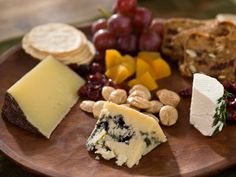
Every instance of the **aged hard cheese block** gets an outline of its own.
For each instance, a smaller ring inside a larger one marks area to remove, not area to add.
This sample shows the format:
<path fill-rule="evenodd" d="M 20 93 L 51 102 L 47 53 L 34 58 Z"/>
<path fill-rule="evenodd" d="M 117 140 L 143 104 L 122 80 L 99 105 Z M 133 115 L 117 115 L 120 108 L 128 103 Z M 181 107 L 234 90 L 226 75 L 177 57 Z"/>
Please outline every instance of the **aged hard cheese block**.
<path fill-rule="evenodd" d="M 133 109 L 121 105 L 117 105 L 113 103 L 107 102 L 104 106 L 99 119 L 93 131 L 87 141 L 87 147 L 88 151 L 96 150 L 95 151 L 96 154 L 100 154 L 103 158 L 108 160 L 113 158 L 117 158 L 116 164 L 120 166 L 124 164 L 131 168 L 133 165 L 138 164 L 142 156 L 146 154 L 152 150 L 161 143 L 166 141 L 166 137 L 163 132 L 158 123 L 155 119 L 139 112 Z"/>
<path fill-rule="evenodd" d="M 204 135 L 207 136 L 212 136 L 216 128 L 219 126 L 219 131 L 221 131 L 223 127 L 223 123 L 219 121 L 217 125 L 213 126 L 214 116 L 218 103 L 217 104 L 218 99 L 222 97 L 224 93 L 224 89 L 223 85 L 214 78 L 208 76 L 203 74 L 194 74 L 193 84 L 193 88 L 190 112 L 190 123 Z"/>
<path fill-rule="evenodd" d="M 10 88 L 8 89 L 6 94 L 5 101 L 2 112 L 4 118 L 13 123 L 27 130 L 35 133 L 39 133 L 49 138 L 53 131 L 69 111 L 78 99 L 77 92 L 79 88 L 84 82 L 79 76 L 67 67 L 51 57 L 48 57 L 39 64 L 24 76 Z"/>

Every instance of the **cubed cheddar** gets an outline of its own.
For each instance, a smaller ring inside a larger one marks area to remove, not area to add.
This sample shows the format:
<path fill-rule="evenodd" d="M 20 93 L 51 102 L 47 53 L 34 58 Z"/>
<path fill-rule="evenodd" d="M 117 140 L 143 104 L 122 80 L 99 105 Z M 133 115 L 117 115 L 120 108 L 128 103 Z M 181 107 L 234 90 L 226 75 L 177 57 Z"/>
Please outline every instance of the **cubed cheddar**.
<path fill-rule="evenodd" d="M 123 62 L 122 56 L 118 51 L 114 49 L 109 49 L 111 50 L 106 50 L 105 57 L 106 69 L 108 69 L 117 65 L 118 65 Z"/>
<path fill-rule="evenodd" d="M 128 55 L 126 55 L 122 56 L 118 51 L 114 49 L 109 49 L 111 50 L 106 50 L 106 58 L 105 56 L 106 70 L 105 75 L 112 79 L 116 84 L 119 84 L 125 81 L 127 78 L 135 73 L 135 62 L 134 58 Z"/>
<path fill-rule="evenodd" d="M 138 58 L 140 58 L 147 62 L 147 64 L 148 62 L 150 66 L 151 65 L 153 60 L 158 59 L 156 58 L 160 58 L 160 54 L 157 52 L 142 51 L 138 53 Z"/>
<path fill-rule="evenodd" d="M 154 67 L 154 73 L 155 71 L 157 78 L 155 79 L 161 79 L 167 77 L 171 75 L 171 69 L 167 62 L 164 60 L 160 58 L 161 59 L 154 60 L 152 63 L 153 69 Z"/>

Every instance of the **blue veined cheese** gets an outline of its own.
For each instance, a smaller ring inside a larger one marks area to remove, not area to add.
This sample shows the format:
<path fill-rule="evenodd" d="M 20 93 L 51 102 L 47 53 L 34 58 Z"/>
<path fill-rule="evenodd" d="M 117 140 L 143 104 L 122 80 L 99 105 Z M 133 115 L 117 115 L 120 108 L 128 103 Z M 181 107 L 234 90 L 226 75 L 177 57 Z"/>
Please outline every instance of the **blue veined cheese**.
<path fill-rule="evenodd" d="M 216 109 L 218 106 L 218 101 L 224 94 L 224 88 L 222 84 L 214 78 L 208 76 L 203 74 L 197 74 L 194 74 L 192 90 L 192 95 L 190 111 L 190 123 L 204 135 L 207 136 L 212 136 L 214 133 L 217 127 L 219 127 L 219 131 L 221 131 L 223 127 L 223 122 L 219 121 L 217 125 L 213 126 L 214 118 L 215 112 L 216 114 Z"/>
<path fill-rule="evenodd" d="M 162 130 L 157 121 L 153 118 L 147 115 L 141 113 L 133 109 L 129 108 L 125 106 L 119 105 L 110 102 L 106 102 L 104 106 L 99 118 L 93 131 L 87 141 L 87 148 L 89 152 L 94 150 L 96 154 L 100 154 L 103 158 L 108 160 L 113 158 L 117 158 L 116 164 L 120 166 L 126 164 L 130 169 L 134 164 L 138 165 L 139 161 L 142 156 L 146 154 L 152 150 L 158 145 L 167 140 Z"/>

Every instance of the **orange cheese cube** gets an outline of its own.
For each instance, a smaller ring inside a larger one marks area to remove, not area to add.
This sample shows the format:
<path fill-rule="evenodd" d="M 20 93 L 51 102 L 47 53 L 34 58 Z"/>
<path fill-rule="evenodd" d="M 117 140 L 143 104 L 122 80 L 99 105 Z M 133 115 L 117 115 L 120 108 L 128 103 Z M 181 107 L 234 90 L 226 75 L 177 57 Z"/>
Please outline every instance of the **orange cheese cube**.
<path fill-rule="evenodd" d="M 136 69 L 135 68 L 135 62 L 134 58 L 129 55 L 124 55 L 123 57 L 123 61 L 122 65 L 126 66 L 129 72 L 129 76 L 133 75 L 134 74 Z"/>
<path fill-rule="evenodd" d="M 141 76 L 138 78 L 139 82 L 143 85 L 147 87 L 150 91 L 154 90 L 158 88 L 158 86 L 156 82 L 149 72 L 144 73 L 142 76 Z"/>
<path fill-rule="evenodd" d="M 118 65 L 123 62 L 122 56 L 117 50 L 113 49 L 108 49 L 110 50 L 106 50 L 105 59 L 106 69 L 108 69 L 117 65 Z"/>
<path fill-rule="evenodd" d="M 150 65 L 145 61 L 139 58 L 137 58 L 136 69 L 136 78 L 138 78 L 146 72 L 149 72 L 154 79 L 155 81 L 157 77 L 156 74 Z"/>
<path fill-rule="evenodd" d="M 121 83 L 129 77 L 129 72 L 127 68 L 125 66 L 121 65 L 116 65 L 118 66 L 115 66 L 109 69 L 105 72 L 105 75 L 112 79 L 114 83 L 119 84 Z"/>
<path fill-rule="evenodd" d="M 167 77 L 171 75 L 171 70 L 169 64 L 164 60 L 160 58 L 161 59 L 154 60 L 152 63 L 152 65 L 156 74 L 157 78 L 155 79 L 161 79 Z"/>
<path fill-rule="evenodd" d="M 150 64 L 148 65 L 152 65 L 152 61 L 156 59 L 160 58 L 160 54 L 157 52 L 150 52 L 146 51 L 142 51 L 138 53 L 138 58 L 140 58 L 147 62 L 148 63 Z"/>

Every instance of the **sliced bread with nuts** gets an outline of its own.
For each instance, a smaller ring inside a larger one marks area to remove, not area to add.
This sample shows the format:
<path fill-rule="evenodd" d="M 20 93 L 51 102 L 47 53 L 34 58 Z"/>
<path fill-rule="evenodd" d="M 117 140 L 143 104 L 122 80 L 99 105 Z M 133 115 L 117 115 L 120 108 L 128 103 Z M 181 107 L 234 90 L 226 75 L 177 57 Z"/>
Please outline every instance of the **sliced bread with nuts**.
<path fill-rule="evenodd" d="M 182 74 L 183 75 L 192 77 L 193 73 L 197 72 L 201 72 L 217 78 L 222 79 L 236 80 L 236 53 L 235 49 L 236 45 L 236 25 L 229 21 L 205 20 L 196 20 L 176 18 L 174 19 L 166 20 L 164 27 L 164 37 L 162 47 L 162 53 L 174 59 L 179 59 L 179 68 Z"/>
<path fill-rule="evenodd" d="M 179 45 L 175 43 L 181 42 L 177 40 L 177 42 L 175 39 L 178 34 L 184 31 L 202 26 L 206 24 L 206 21 L 195 20 L 191 19 L 183 18 L 172 18 L 170 19 L 165 21 L 164 25 L 164 29 L 162 47 L 162 53 L 167 56 L 171 57 L 173 59 L 179 59 L 180 55 L 179 52 L 181 49 Z"/>
<path fill-rule="evenodd" d="M 226 78 L 232 80 L 236 80 L 236 50 L 235 52 L 236 46 L 236 27 L 233 23 L 227 22 L 220 22 L 213 27 L 210 31 L 206 33 L 198 32 L 191 32 L 183 45 L 184 51 L 183 60 L 179 60 L 179 67 L 182 74 L 186 76 L 192 76 L 196 72 L 201 72 L 211 76 L 216 77 L 219 79 L 224 79 Z"/>
<path fill-rule="evenodd" d="M 184 59 L 184 45 L 191 34 L 195 32 L 200 33 L 207 33 L 212 30 L 215 26 L 216 25 L 216 21 L 211 20 L 213 21 L 208 20 L 210 21 L 205 21 L 205 25 L 202 25 L 198 27 L 185 30 L 181 32 L 174 37 L 172 42 L 175 47 L 176 50 L 174 51 L 175 55 L 174 57 L 179 60 L 179 61 Z M 191 56 L 191 53 L 190 54 Z"/>

